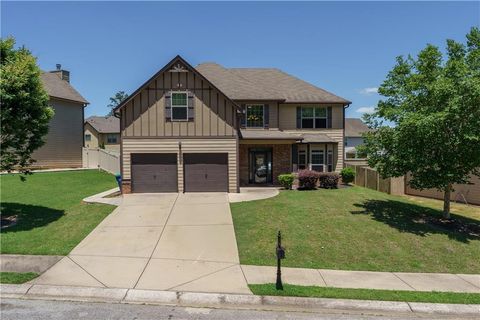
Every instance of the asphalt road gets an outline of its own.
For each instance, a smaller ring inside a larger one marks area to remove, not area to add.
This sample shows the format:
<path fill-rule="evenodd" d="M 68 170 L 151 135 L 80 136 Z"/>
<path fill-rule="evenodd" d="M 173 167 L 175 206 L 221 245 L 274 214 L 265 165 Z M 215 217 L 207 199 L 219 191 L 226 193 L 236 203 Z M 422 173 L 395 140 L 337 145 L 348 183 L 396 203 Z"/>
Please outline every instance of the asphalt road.
<path fill-rule="evenodd" d="M 297 319 L 301 320 L 312 319 L 328 320 L 333 319 L 348 320 L 386 319 L 403 320 L 419 318 L 419 315 L 362 315 L 357 313 L 347 314 L 330 311 L 325 313 L 311 313 L 291 312 L 244 310 L 197 308 L 170 306 L 157 306 L 147 305 L 95 303 L 55 301 L 33 300 L 2 299 L 0 319 L 4 320 L 17 319 L 28 320 L 53 320 L 62 319 L 74 320 L 79 319 L 98 320 L 120 319 L 139 320 L 148 319 L 191 320 L 212 319 L 260 320 L 281 319 Z M 443 319 L 438 316 L 424 316 L 420 319 Z"/>

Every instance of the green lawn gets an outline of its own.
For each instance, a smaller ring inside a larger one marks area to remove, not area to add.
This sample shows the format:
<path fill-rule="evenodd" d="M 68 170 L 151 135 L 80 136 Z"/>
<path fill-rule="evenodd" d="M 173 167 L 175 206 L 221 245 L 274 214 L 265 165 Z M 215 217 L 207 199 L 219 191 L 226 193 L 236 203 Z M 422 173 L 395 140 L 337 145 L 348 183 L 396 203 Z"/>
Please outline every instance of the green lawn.
<path fill-rule="evenodd" d="M 276 232 L 281 229 L 283 236 L 283 243 L 286 248 L 286 259 L 282 261 L 284 266 L 296 267 L 355 270 L 421 272 L 480 273 L 480 208 L 456 204 L 453 208 L 453 216 L 460 223 L 452 230 L 430 219 L 441 217 L 441 202 L 433 200 L 418 202 L 423 200 L 390 195 L 359 187 L 344 188 L 346 189 L 305 191 L 281 191 L 277 197 L 256 201 L 230 204 L 232 211 L 241 263 L 257 265 L 275 265 Z"/>
<path fill-rule="evenodd" d="M 6 272 L 0 272 L 0 283 L 7 284 L 19 284 L 24 283 L 38 277 L 37 273 L 30 272 L 26 273 Z"/>
<path fill-rule="evenodd" d="M 472 293 L 436 292 L 403 291 L 397 290 L 382 290 L 360 289 L 352 289 L 325 287 L 303 286 L 284 284 L 284 290 L 275 290 L 275 284 L 258 284 L 249 286 L 253 293 L 257 295 L 282 296 L 312 297 L 323 298 L 350 299 L 372 300 L 393 301 L 416 302 L 443 303 L 470 304 L 480 304 L 480 294 Z"/>
<path fill-rule="evenodd" d="M 66 255 L 113 210 L 113 206 L 98 204 L 88 204 L 82 203 L 82 198 L 116 187 L 116 182 L 114 176 L 107 173 L 95 170 L 39 173 L 27 176 L 27 180 L 23 183 L 18 176 L 13 174 L 0 176 L 1 188 L 1 213 L 3 217 L 12 216 L 17 216 L 17 225 L 1 230 L 0 238 L 1 244 L 1 254 L 25 254 Z"/>

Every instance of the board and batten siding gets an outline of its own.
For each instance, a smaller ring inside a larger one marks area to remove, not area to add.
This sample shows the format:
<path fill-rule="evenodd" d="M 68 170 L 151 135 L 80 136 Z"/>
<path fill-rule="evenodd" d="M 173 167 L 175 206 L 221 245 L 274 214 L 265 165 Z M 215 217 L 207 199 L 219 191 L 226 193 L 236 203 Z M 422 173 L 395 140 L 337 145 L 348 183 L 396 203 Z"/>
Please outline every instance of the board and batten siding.
<path fill-rule="evenodd" d="M 178 175 L 178 184 L 179 192 L 183 192 L 184 188 L 183 163 L 183 154 L 188 153 L 228 153 L 228 175 L 229 179 L 228 184 L 229 188 L 229 192 L 238 192 L 237 187 L 237 179 L 238 175 L 237 162 L 237 139 L 233 138 L 201 139 L 197 138 L 193 139 L 184 138 L 180 139 L 169 139 L 167 138 L 159 139 L 123 138 L 123 179 L 127 180 L 131 180 L 131 153 L 177 153 Z"/>
<path fill-rule="evenodd" d="M 194 71 L 182 72 L 171 72 L 167 70 L 154 79 L 120 110 L 121 114 L 121 131 L 122 137 L 201 137 L 236 136 L 236 108 L 230 100 Z M 195 115 L 193 121 L 166 121 L 165 112 L 165 94 L 171 91 L 183 91 L 188 90 L 194 93 L 195 105 L 194 111 Z"/>
<path fill-rule="evenodd" d="M 296 129 L 296 109 L 298 106 L 319 107 L 332 107 L 332 129 L 343 129 L 343 105 L 339 104 L 279 104 L 279 130 L 309 130 L 307 129 Z M 323 132 L 322 129 L 316 129 L 316 132 Z"/>
<path fill-rule="evenodd" d="M 84 129 L 83 118 L 83 103 L 72 102 L 51 97 L 50 104 L 54 110 L 55 114 L 49 123 L 49 131 L 44 138 L 45 144 L 33 153 L 32 158 L 36 160 L 32 167 L 59 168 L 71 168 L 82 167 L 82 153 Z"/>

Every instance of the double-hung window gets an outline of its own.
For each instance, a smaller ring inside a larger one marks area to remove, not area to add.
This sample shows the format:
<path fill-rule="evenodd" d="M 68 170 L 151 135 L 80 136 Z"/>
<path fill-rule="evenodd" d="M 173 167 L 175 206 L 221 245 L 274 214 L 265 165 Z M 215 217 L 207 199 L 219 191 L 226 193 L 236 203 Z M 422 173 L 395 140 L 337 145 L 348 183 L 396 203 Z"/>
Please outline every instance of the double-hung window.
<path fill-rule="evenodd" d="M 311 169 L 316 171 L 323 172 L 324 170 L 324 150 L 311 149 L 311 162 L 310 160 L 311 165 Z"/>
<path fill-rule="evenodd" d="M 85 134 L 85 141 L 91 141 L 91 134 Z"/>
<path fill-rule="evenodd" d="M 327 128 L 327 109 L 323 107 L 301 107 L 301 124 L 302 128 Z"/>
<path fill-rule="evenodd" d="M 118 143 L 117 142 L 117 135 L 115 134 L 107 134 L 107 143 L 112 144 Z"/>
<path fill-rule="evenodd" d="M 257 128 L 263 128 L 264 126 L 264 105 L 260 104 L 253 104 L 251 105 L 247 105 L 246 108 L 246 127 Z"/>
<path fill-rule="evenodd" d="M 187 121 L 188 119 L 188 97 L 187 92 L 173 92 L 171 96 L 171 107 L 172 109 L 171 113 L 171 117 L 172 121 Z"/>

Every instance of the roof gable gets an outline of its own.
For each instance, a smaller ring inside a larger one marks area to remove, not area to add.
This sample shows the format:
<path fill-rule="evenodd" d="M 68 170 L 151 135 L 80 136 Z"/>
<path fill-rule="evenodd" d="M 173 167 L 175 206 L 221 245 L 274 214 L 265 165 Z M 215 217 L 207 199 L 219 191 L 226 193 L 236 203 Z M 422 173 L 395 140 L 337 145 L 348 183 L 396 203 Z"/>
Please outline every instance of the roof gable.
<path fill-rule="evenodd" d="M 371 131 L 371 130 L 361 119 L 355 118 L 345 118 L 345 136 L 348 137 L 362 137 L 363 133 Z"/>

